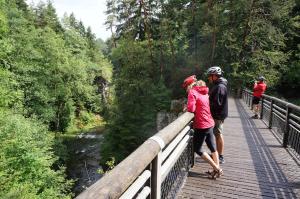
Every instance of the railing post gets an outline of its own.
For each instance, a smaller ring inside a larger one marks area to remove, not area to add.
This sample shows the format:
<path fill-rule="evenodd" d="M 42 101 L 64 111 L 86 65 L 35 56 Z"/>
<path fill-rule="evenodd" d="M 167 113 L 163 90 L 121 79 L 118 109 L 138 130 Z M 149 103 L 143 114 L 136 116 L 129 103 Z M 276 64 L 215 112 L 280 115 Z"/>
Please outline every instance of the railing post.
<path fill-rule="evenodd" d="M 157 156 L 156 156 L 152 162 L 151 175 L 151 199 L 160 199 L 161 195 L 161 164 L 162 152 L 160 151 Z"/>
<path fill-rule="evenodd" d="M 249 92 L 250 100 L 250 110 L 253 110 L 253 97 Z"/>
<path fill-rule="evenodd" d="M 261 120 L 263 117 L 263 112 L 264 100 L 264 96 L 262 96 L 261 105 L 260 112 L 261 110 L 260 115 Z"/>
<path fill-rule="evenodd" d="M 244 100 L 244 90 L 242 90 L 242 94 L 241 97 L 242 95 L 242 100 Z"/>
<path fill-rule="evenodd" d="M 247 104 L 249 108 L 250 106 L 250 96 L 249 92 L 247 92 L 248 102 Z"/>
<path fill-rule="evenodd" d="M 250 92 L 249 93 L 249 104 L 251 111 L 252 109 L 252 96 Z"/>
<path fill-rule="evenodd" d="M 247 92 L 247 106 L 249 106 L 249 105 L 250 100 L 249 102 L 250 98 L 248 91 Z"/>
<path fill-rule="evenodd" d="M 249 106 L 252 111 L 252 98 L 250 92 L 248 93 L 249 97 Z"/>
<path fill-rule="evenodd" d="M 273 109 L 273 104 L 274 102 L 272 98 L 271 99 L 270 104 L 270 108 L 269 123 L 268 128 L 271 129 L 272 127 L 272 123 L 273 113 L 272 115 Z"/>
<path fill-rule="evenodd" d="M 249 105 L 249 95 L 248 91 L 246 91 L 247 100 L 246 103 L 248 107 Z"/>
<path fill-rule="evenodd" d="M 285 130 L 283 138 L 283 147 L 285 147 L 286 148 L 288 144 L 289 132 L 289 117 L 291 110 L 289 106 L 289 102 L 287 105 L 286 103 L 286 116 L 285 120 L 286 118 L 285 125 Z"/>

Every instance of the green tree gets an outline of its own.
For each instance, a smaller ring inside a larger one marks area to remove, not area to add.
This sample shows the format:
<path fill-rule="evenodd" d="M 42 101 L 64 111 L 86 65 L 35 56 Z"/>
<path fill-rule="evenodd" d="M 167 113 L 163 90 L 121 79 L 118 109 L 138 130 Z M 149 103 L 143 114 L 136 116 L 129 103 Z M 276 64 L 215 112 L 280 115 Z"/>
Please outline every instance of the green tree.
<path fill-rule="evenodd" d="M 160 79 L 158 67 L 152 65 L 150 51 L 145 47 L 148 45 L 146 41 L 142 42 L 130 42 L 126 40 L 120 43 L 118 47 L 114 49 L 112 57 L 115 62 L 116 68 L 114 81 L 116 96 L 114 103 L 114 109 L 110 118 L 109 131 L 105 136 L 105 140 L 102 147 L 103 164 L 112 156 L 115 157 L 118 162 L 129 154 L 148 137 L 155 132 L 156 113 L 160 110 L 166 110 L 169 106 L 170 100 L 169 93 L 163 83 Z"/>
<path fill-rule="evenodd" d="M 63 31 L 62 27 L 59 21 L 57 16 L 56 11 L 51 2 L 52 1 L 48 1 L 47 4 L 40 2 L 37 7 L 33 9 L 35 13 L 36 18 L 35 21 L 36 26 L 43 28 L 47 26 L 51 28 L 57 33 L 62 33 Z"/>
<path fill-rule="evenodd" d="M 42 124 L 32 119 L 27 119 L 22 116 L 5 111 L 0 108 L 0 145 L 1 149 L 0 154 L 0 198 L 12 198 L 16 199 L 27 198 L 58 198 L 70 198 L 69 192 L 71 185 L 71 181 L 65 180 L 64 172 L 64 168 L 62 167 L 55 171 L 51 169 L 57 158 L 53 153 L 52 147 L 53 145 L 53 139 Z"/>
<path fill-rule="evenodd" d="M 106 13 L 107 17 L 105 23 L 107 30 L 110 30 L 111 34 L 111 38 L 113 45 L 114 49 L 116 46 L 116 40 L 115 36 L 114 29 L 116 25 L 117 17 L 117 11 L 116 0 L 107 0 L 106 3 L 106 7 L 107 9 L 105 13 Z"/>
<path fill-rule="evenodd" d="M 63 132 L 73 129 L 80 128 L 78 124 L 81 120 L 87 124 L 89 117 L 99 114 L 106 105 L 101 99 L 102 93 L 99 89 L 96 79 L 101 77 L 106 83 L 112 80 L 112 70 L 110 62 L 104 57 L 96 43 L 93 33 L 89 31 L 89 38 L 83 33 L 85 29 L 82 23 L 78 23 L 74 16 L 66 19 L 64 24 L 59 23 L 55 10 L 51 3 L 40 4 L 36 7 L 28 7 L 25 1 L 15 0 L 0 0 L 0 129 L 0 198 L 70 198 L 70 190 L 71 182 L 65 179 L 63 164 L 58 159 L 64 158 L 55 156 L 54 153 L 64 154 L 63 146 L 59 145 L 53 135 L 58 135 L 47 131 Z"/>

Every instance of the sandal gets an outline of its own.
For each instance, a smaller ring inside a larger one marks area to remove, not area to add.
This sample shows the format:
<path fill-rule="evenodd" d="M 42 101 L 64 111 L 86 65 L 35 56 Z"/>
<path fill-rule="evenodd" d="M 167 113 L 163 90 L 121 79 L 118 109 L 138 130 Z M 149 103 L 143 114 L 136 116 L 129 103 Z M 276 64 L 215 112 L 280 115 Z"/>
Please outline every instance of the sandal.
<path fill-rule="evenodd" d="M 205 172 L 206 174 L 211 175 L 212 175 L 213 171 L 214 170 L 209 170 Z"/>
<path fill-rule="evenodd" d="M 223 175 L 223 170 L 220 168 L 217 172 L 217 176 L 218 178 Z"/>
<path fill-rule="evenodd" d="M 223 171 L 221 168 L 217 170 L 213 170 L 210 174 L 210 178 L 213 179 L 219 178 L 219 177 L 223 175 Z"/>

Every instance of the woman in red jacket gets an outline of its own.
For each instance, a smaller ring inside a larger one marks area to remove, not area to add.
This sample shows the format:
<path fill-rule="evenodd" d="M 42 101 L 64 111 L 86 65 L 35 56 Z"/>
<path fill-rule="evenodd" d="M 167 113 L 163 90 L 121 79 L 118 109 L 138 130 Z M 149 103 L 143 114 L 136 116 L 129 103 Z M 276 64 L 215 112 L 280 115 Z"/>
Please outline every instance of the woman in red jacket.
<path fill-rule="evenodd" d="M 194 133 L 194 151 L 205 160 L 212 166 L 214 170 L 212 172 L 208 172 L 213 179 L 220 177 L 223 173 L 222 169 L 220 168 L 219 163 L 218 152 L 216 151 L 215 138 L 213 133 L 214 121 L 211 115 L 209 103 L 208 88 L 205 83 L 205 82 L 201 80 L 197 82 L 195 75 L 194 75 L 185 79 L 182 86 L 186 90 L 188 94 L 187 111 L 191 112 L 195 114 L 193 123 Z M 202 147 L 205 140 L 207 145 L 211 152 L 212 159 L 208 153 L 202 151 Z"/>

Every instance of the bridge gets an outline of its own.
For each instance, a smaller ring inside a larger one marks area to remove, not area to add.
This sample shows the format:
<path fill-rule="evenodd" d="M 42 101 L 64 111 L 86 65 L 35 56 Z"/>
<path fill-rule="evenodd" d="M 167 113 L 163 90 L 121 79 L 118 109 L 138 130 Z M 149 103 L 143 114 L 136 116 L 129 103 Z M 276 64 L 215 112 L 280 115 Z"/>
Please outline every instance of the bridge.
<path fill-rule="evenodd" d="M 252 98 L 251 92 L 244 90 L 241 99 L 229 98 L 229 117 L 225 120 L 224 127 L 225 153 L 226 163 L 221 165 L 225 174 L 215 180 L 209 179 L 205 173 L 210 167 L 198 156 L 194 157 L 192 142 L 193 131 L 191 125 L 193 118 L 193 113 L 185 113 L 176 120 L 147 140 L 135 151 L 101 179 L 75 198 L 79 199 L 120 198 L 124 199 L 137 198 L 149 198 L 153 199 L 164 198 L 244 198 L 300 198 L 300 107 L 294 105 L 265 94 L 261 103 L 262 108 L 260 120 L 250 119 L 252 113 L 250 109 Z"/>

